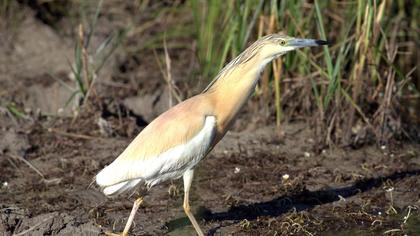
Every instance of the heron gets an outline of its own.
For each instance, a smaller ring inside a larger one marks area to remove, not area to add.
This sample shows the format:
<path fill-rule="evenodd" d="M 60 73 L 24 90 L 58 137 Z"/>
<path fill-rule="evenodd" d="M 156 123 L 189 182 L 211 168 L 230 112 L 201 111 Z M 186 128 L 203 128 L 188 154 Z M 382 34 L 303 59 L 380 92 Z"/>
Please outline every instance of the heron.
<path fill-rule="evenodd" d="M 202 92 L 174 106 L 159 116 L 146 126 L 138 135 L 115 160 L 96 175 L 96 182 L 106 196 L 114 196 L 132 190 L 142 183 L 149 188 L 162 182 L 183 177 L 184 192 L 183 207 L 185 213 L 199 236 L 204 236 L 203 232 L 191 211 L 189 200 L 190 189 L 197 164 L 207 155 L 224 136 L 231 126 L 241 109 L 252 94 L 263 70 L 268 63 L 286 53 L 304 47 L 327 45 L 327 41 L 321 40 L 297 38 L 280 34 L 270 34 L 259 39 L 252 44 L 223 68 L 218 74 Z M 121 236 L 127 236 L 138 208 L 143 203 L 143 198 L 139 197 L 134 204 Z"/>

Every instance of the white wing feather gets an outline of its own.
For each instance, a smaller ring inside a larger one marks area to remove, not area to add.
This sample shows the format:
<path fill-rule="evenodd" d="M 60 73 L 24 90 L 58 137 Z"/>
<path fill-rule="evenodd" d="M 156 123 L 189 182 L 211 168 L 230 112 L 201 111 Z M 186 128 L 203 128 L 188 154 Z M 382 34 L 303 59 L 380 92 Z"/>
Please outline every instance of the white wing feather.
<path fill-rule="evenodd" d="M 202 159 L 204 158 L 212 144 L 216 130 L 216 118 L 213 116 L 207 116 L 203 128 L 194 137 L 184 144 L 176 146 L 157 156 L 144 160 L 140 158 L 129 163 L 125 162 L 121 164 L 117 159 L 112 163 L 96 175 L 96 181 L 98 185 L 104 188 L 103 190 L 106 195 L 114 195 L 119 194 L 133 188 L 143 181 L 150 187 L 166 180 L 171 179 L 175 179 L 181 177 L 186 170 L 191 169 Z M 124 179 L 126 181 L 115 183 L 118 179 Z"/>

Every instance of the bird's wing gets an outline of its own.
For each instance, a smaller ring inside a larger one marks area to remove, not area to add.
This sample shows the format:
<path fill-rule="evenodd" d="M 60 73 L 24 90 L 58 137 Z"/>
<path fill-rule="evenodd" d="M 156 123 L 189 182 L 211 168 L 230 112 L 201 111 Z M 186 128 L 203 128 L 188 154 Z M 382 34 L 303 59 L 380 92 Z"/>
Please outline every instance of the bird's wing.
<path fill-rule="evenodd" d="M 207 105 L 202 103 L 200 99 L 190 99 L 174 107 L 161 115 L 148 125 L 128 146 L 113 163 L 103 169 L 96 177 L 96 183 L 102 187 L 115 185 L 129 180 L 142 179 L 154 185 L 157 177 L 167 178 L 179 177 L 180 172 L 184 171 L 197 163 L 206 154 L 213 142 L 216 130 L 216 117 L 208 113 Z"/>

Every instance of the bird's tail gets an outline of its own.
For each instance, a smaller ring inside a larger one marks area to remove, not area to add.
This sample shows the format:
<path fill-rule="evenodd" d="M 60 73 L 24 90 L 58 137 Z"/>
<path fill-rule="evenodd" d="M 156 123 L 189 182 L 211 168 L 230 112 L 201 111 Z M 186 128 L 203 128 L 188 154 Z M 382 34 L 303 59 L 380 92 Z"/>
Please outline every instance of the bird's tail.
<path fill-rule="evenodd" d="M 130 178 L 127 170 L 128 166 L 126 165 L 122 165 L 115 161 L 108 166 L 107 166 L 97 174 L 95 178 L 96 182 L 102 190 L 104 194 L 109 196 L 116 195 L 120 194 L 136 187 L 142 180 L 142 178 Z"/>
<path fill-rule="evenodd" d="M 131 180 L 123 182 L 103 188 L 103 193 L 108 196 L 112 196 L 116 195 L 121 194 L 136 187 L 141 181 L 143 179 L 133 179 L 135 180 Z"/>

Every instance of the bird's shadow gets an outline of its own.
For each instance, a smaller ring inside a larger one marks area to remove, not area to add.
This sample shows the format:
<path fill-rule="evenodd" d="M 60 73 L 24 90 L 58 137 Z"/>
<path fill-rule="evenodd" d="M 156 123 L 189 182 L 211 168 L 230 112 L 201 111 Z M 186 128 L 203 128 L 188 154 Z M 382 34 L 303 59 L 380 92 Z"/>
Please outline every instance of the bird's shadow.
<path fill-rule="evenodd" d="M 301 192 L 288 196 L 280 196 L 268 201 L 245 205 L 245 204 L 234 206 L 223 212 L 212 212 L 206 209 L 200 209 L 197 215 L 206 221 L 240 221 L 245 219 L 252 220 L 262 216 L 268 216 L 275 217 L 294 209 L 297 211 L 301 211 L 311 209 L 316 206 L 333 202 L 340 200 L 342 198 L 347 198 L 369 190 L 375 188 L 380 187 L 385 181 L 402 179 L 407 177 L 420 175 L 420 170 L 412 170 L 410 171 L 397 172 L 386 176 L 384 176 L 373 178 L 368 178 L 357 181 L 353 185 L 345 187 L 314 191 L 305 190 Z M 190 224 L 187 217 L 183 217 L 171 221 L 166 224 L 169 230 L 185 226 Z M 219 227 L 215 227 L 210 230 L 207 235 L 213 235 Z"/>

